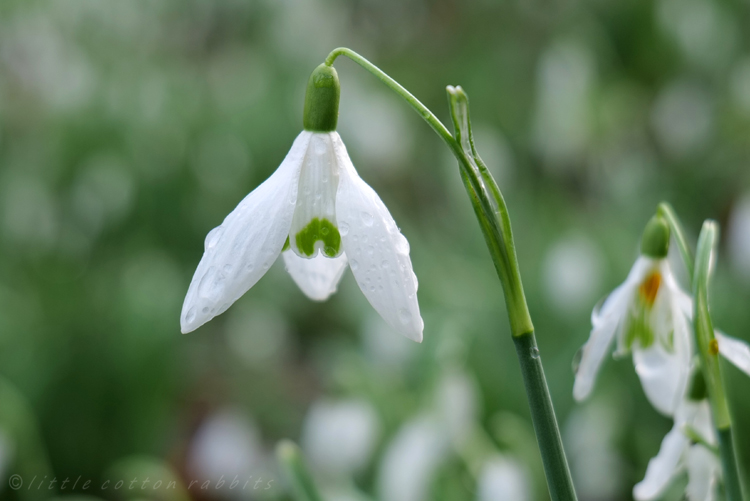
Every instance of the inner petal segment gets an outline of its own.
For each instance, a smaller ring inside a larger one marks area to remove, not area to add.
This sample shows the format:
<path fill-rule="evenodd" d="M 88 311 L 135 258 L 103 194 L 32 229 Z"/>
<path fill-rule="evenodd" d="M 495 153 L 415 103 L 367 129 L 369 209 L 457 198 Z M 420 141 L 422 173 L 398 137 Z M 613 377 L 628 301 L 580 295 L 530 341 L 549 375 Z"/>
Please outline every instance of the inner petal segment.
<path fill-rule="evenodd" d="M 294 253 L 303 258 L 313 258 L 320 251 L 327 257 L 335 257 L 341 254 L 341 237 L 336 224 L 335 199 L 339 181 L 339 174 L 330 133 L 316 133 L 312 137 L 301 168 L 298 193 L 289 238 L 289 244 Z"/>

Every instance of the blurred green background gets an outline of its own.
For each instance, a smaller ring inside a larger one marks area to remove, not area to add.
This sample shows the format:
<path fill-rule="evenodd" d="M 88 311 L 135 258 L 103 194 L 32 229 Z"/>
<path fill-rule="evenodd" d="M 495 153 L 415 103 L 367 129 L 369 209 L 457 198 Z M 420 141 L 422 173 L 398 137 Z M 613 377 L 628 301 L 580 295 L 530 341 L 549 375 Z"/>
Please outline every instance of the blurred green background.
<path fill-rule="evenodd" d="M 715 323 L 729 334 L 750 340 L 750 22 L 746 3 L 727 0 L 428 1 L 424 0 L 2 0 L 0 9 L 0 499 L 38 499 L 60 494 L 87 494 L 109 499 L 289 499 L 272 454 L 277 439 L 299 440 L 328 499 L 397 501 L 489 499 L 536 499 L 548 499 L 500 288 L 452 156 L 424 122 L 370 75 L 343 57 L 336 62 L 342 86 L 339 131 L 361 175 L 381 196 L 409 241 L 425 325 L 421 346 L 392 333 L 374 312 L 347 271 L 337 294 L 321 305 L 305 298 L 279 263 L 225 314 L 185 337 L 178 332 L 180 307 L 209 230 L 278 166 L 301 128 L 304 91 L 309 73 L 337 46 L 349 46 L 380 66 L 448 123 L 445 85 L 462 85 L 471 98 L 477 148 L 499 181 L 511 211 L 523 278 L 549 383 L 581 500 L 627 500 L 672 423 L 647 403 L 629 358 L 606 362 L 591 400 L 579 406 L 572 401 L 572 359 L 589 334 L 591 308 L 624 279 L 636 257 L 640 232 L 661 199 L 671 201 L 694 239 L 703 219 L 716 218 L 724 230 L 712 299 Z M 750 379 L 725 363 L 742 471 L 750 472 Z M 7 479 L 11 476 L 83 479 L 76 487 L 12 490 Z M 152 484 L 142 490 L 102 488 L 104 481 L 150 477 Z M 214 489 L 222 477 L 253 480 L 245 489 Z M 156 479 L 178 479 L 183 488 L 149 490 Z M 680 500 L 686 480 L 682 476 L 664 498 Z M 673 263 L 684 285 L 684 269 L 676 255 Z"/>

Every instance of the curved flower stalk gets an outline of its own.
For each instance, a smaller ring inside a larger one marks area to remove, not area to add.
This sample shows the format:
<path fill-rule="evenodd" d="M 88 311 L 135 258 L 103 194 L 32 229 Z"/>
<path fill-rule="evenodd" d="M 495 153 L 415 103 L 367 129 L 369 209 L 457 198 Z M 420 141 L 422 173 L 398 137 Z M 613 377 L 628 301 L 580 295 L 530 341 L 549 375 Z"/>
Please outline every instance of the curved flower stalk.
<path fill-rule="evenodd" d="M 322 65 L 311 74 L 305 104 L 305 129 L 296 139 L 286 157 L 274 174 L 252 192 L 206 237 L 204 254 L 195 272 L 185 299 L 181 315 L 182 333 L 191 332 L 225 311 L 260 279 L 282 252 L 287 270 L 303 292 L 313 300 L 322 301 L 333 295 L 348 263 L 359 286 L 373 307 L 393 329 L 418 342 L 422 340 L 423 325 L 416 294 L 418 285 L 409 256 L 409 245 L 377 193 L 359 177 L 335 128 L 338 114 L 339 83 L 335 69 Z"/>
<path fill-rule="evenodd" d="M 692 315 L 692 300 L 678 285 L 666 258 L 669 240 L 669 227 L 660 217 L 655 217 L 648 223 L 643 236 L 641 254 L 624 283 L 612 292 L 601 305 L 592 312 L 592 331 L 589 339 L 582 349 L 582 355 L 575 379 L 574 396 L 578 402 L 588 397 L 592 391 L 597 373 L 614 340 L 617 339 L 616 357 L 632 352 L 636 371 L 649 401 L 662 414 L 671 415 L 675 412 L 687 385 L 692 357 L 690 319 Z"/>

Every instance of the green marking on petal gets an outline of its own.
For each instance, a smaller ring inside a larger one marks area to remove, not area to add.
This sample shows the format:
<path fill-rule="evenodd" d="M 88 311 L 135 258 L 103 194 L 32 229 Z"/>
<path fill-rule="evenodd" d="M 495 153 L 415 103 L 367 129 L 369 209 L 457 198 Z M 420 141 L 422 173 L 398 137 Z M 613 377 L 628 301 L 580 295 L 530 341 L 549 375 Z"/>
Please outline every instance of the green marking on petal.
<path fill-rule="evenodd" d="M 650 325 L 649 318 L 649 310 L 640 304 L 636 312 L 629 317 L 626 324 L 625 345 L 629 351 L 632 347 L 633 343 L 637 340 L 639 341 L 639 347 L 643 349 L 649 348 L 655 342 L 655 335 Z"/>
<path fill-rule="evenodd" d="M 307 226 L 297 233 L 295 240 L 298 250 L 303 254 L 307 256 L 312 256 L 315 251 L 315 244 L 318 240 L 323 242 L 323 251 L 326 256 L 331 257 L 335 257 L 339 252 L 341 241 L 340 233 L 335 225 L 326 219 L 313 218 Z"/>
<path fill-rule="evenodd" d="M 289 236 L 287 236 L 286 240 L 282 249 L 282 253 L 283 252 L 287 250 L 290 249 L 290 243 Z"/>

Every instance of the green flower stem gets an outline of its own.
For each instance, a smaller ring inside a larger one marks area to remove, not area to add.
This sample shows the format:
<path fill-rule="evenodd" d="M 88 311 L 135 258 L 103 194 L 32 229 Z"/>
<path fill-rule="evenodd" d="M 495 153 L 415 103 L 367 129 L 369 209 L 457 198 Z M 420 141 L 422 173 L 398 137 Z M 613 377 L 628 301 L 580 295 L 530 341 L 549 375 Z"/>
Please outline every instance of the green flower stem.
<path fill-rule="evenodd" d="M 380 69 L 358 54 L 346 48 L 337 48 L 330 53 L 324 64 L 331 66 L 340 54 L 348 57 L 370 72 L 405 100 L 435 131 L 451 150 L 459 162 L 460 172 L 502 285 L 513 337 L 516 346 L 525 386 L 551 497 L 554 501 L 561 500 L 569 501 L 577 499 L 543 370 L 523 289 L 507 206 L 497 185 L 486 166 L 477 153 L 473 143 L 468 110 L 468 98 L 461 88 L 447 87 L 456 134 L 455 138 L 433 113 L 408 91 Z"/>
<path fill-rule="evenodd" d="M 715 260 L 716 247 L 718 240 L 718 224 L 713 221 L 705 221 L 699 237 L 693 282 L 694 302 L 694 326 L 696 344 L 701 362 L 701 367 L 705 380 L 715 428 L 719 437 L 719 449 L 724 475 L 724 481 L 728 501 L 739 501 L 743 500 L 739 479 L 739 474 L 732 440 L 731 421 L 720 365 L 718 344 L 715 338 L 713 325 L 709 310 L 708 287 L 712 264 Z"/>
<path fill-rule="evenodd" d="M 657 213 L 663 217 L 668 223 L 677 243 L 681 256 L 686 267 L 691 280 L 693 280 L 694 260 L 692 252 L 687 243 L 683 229 L 678 217 L 670 204 L 666 202 L 661 202 L 658 207 Z"/>
<path fill-rule="evenodd" d="M 313 480 L 304 463 L 300 449 L 296 444 L 288 440 L 283 440 L 277 445 L 276 452 L 277 458 L 283 469 L 293 489 L 294 497 L 295 501 L 324 501 L 318 492 Z"/>

